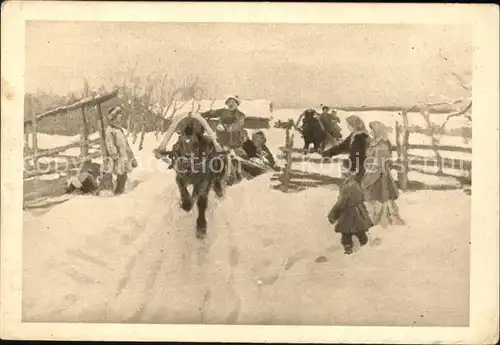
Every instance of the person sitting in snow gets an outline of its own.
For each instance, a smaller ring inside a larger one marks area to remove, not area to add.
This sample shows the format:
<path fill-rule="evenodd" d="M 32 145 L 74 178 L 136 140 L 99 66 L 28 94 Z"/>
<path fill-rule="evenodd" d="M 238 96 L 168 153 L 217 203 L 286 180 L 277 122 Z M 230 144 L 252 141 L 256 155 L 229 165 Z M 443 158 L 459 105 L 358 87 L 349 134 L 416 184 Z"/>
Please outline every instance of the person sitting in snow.
<path fill-rule="evenodd" d="M 90 159 L 86 159 L 77 173 L 68 180 L 66 191 L 67 194 L 75 193 L 76 194 L 90 194 L 97 195 L 99 192 L 99 183 L 101 166 L 97 163 L 93 163 Z"/>
<path fill-rule="evenodd" d="M 328 221 L 335 226 L 335 232 L 342 233 L 341 241 L 346 255 L 352 254 L 353 250 L 353 235 L 357 237 L 361 246 L 368 244 L 368 238 L 366 234 L 373 225 L 364 202 L 364 193 L 354 173 L 349 173 L 340 189 L 338 199 L 328 214 Z"/>

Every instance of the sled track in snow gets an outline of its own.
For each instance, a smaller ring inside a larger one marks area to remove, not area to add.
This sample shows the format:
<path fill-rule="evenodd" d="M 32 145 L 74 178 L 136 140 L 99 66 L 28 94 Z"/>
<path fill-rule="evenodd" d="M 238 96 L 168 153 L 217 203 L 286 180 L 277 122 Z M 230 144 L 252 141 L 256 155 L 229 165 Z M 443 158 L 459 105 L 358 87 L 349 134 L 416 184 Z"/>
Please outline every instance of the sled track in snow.
<path fill-rule="evenodd" d="M 216 226 L 224 223 L 230 228 L 230 223 L 221 221 L 215 222 L 215 215 L 218 209 L 225 200 L 216 200 L 214 193 L 210 194 L 209 207 L 207 211 L 208 230 L 205 242 L 195 238 L 195 220 L 197 216 L 196 208 L 189 212 L 183 211 L 179 206 L 178 191 L 175 184 L 170 183 L 154 203 L 158 205 L 156 211 L 152 211 L 149 218 L 145 223 L 143 233 L 147 238 L 128 261 L 116 290 L 116 295 L 107 312 L 109 321 L 119 320 L 123 322 L 136 323 L 166 322 L 181 323 L 208 323 L 215 322 L 235 323 L 238 317 L 240 301 L 232 285 L 233 269 L 238 261 L 238 252 L 234 246 L 212 255 L 211 251 L 220 231 Z M 223 320 L 220 319 L 219 312 L 220 298 L 228 299 L 232 297 L 235 301 L 233 309 L 224 312 Z M 125 312 L 120 306 L 126 302 L 135 301 L 133 308 Z M 217 246 L 224 248 L 232 241 L 228 238 L 222 246 Z M 223 229 L 223 232 L 230 234 L 230 229 Z M 214 272 L 222 272 L 227 274 L 214 274 Z M 222 286 L 224 291 L 218 291 Z"/>

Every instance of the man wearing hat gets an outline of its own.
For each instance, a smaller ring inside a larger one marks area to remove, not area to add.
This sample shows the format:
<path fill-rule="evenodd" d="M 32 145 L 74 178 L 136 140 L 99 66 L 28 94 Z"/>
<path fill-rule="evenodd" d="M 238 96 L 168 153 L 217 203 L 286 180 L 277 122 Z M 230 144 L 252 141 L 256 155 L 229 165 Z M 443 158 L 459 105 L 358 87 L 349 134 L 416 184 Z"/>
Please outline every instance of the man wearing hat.
<path fill-rule="evenodd" d="M 209 111 L 200 115 L 211 118 L 219 118 L 219 122 L 216 129 L 218 140 L 222 145 L 235 150 L 235 153 L 239 155 L 243 143 L 242 138 L 243 137 L 242 133 L 245 116 L 238 108 L 240 104 L 240 100 L 238 96 L 228 96 L 225 102 L 227 108 L 218 109 L 214 111 Z"/>
<path fill-rule="evenodd" d="M 114 192 L 116 194 L 123 194 L 127 178 L 127 174 L 131 172 L 137 165 L 136 159 L 129 145 L 120 123 L 122 118 L 121 107 L 114 107 L 108 110 L 108 126 L 106 130 L 105 137 L 106 147 L 108 156 L 104 162 L 104 172 L 116 175 L 116 184 Z"/>

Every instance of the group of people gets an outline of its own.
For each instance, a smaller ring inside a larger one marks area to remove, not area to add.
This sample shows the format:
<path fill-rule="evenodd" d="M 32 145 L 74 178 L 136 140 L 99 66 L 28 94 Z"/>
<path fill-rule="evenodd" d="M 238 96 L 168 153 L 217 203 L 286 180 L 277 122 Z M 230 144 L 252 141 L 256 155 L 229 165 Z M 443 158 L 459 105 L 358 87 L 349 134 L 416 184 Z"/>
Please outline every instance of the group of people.
<path fill-rule="evenodd" d="M 335 231 L 342 234 L 341 242 L 347 255 L 353 253 L 353 236 L 357 237 L 361 246 L 367 244 L 368 239 L 366 234 L 372 226 L 378 224 L 383 226 L 404 224 L 395 201 L 399 195 L 397 186 L 391 174 L 391 143 L 388 137 L 388 129 L 382 122 L 374 121 L 369 123 L 370 133 L 360 117 L 352 115 L 345 119 L 350 133 L 343 141 L 327 150 L 320 151 L 325 158 L 348 152 L 349 156 L 344 165 L 345 181 L 341 187 L 338 199 L 328 214 L 329 223 L 335 224 Z M 137 161 L 128 143 L 125 133 L 120 125 L 122 113 L 120 107 L 110 108 L 108 115 L 108 125 L 105 138 L 107 154 L 102 169 L 100 165 L 87 160 L 75 176 L 69 179 L 67 192 L 98 193 L 101 188 L 103 176 L 116 176 L 113 190 L 114 194 L 120 194 L 124 192 L 127 176 L 137 165 Z M 220 144 L 231 149 L 236 155 L 249 160 L 257 159 L 271 167 L 277 169 L 276 162 L 266 143 L 266 137 L 263 131 L 258 131 L 250 137 L 243 127 L 245 116 L 238 108 L 240 101 L 236 95 L 226 99 L 227 108 L 209 111 L 200 115 L 209 118 L 219 118 L 216 129 L 217 139 Z M 324 105 L 320 119 L 325 129 L 333 135 L 338 130 L 334 125 L 341 121 L 335 113 L 329 113 L 329 108 Z M 184 140 L 181 135 L 178 140 Z"/>
<path fill-rule="evenodd" d="M 89 160 L 84 161 L 77 173 L 68 180 L 67 193 L 98 194 L 103 188 L 112 189 L 113 193 L 117 195 L 124 192 L 128 174 L 137 166 L 137 161 L 131 149 L 121 124 L 122 120 L 122 108 L 114 107 L 108 110 L 108 124 L 105 134 L 105 139 L 107 154 L 101 171 L 100 165 Z M 230 96 L 225 100 L 226 108 L 208 111 L 201 114 L 205 119 L 218 118 L 218 124 L 216 128 L 217 140 L 220 144 L 231 150 L 234 154 L 245 159 L 262 163 L 276 170 L 278 169 L 275 159 L 266 144 L 267 139 L 263 131 L 258 131 L 250 137 L 247 131 L 243 127 L 245 116 L 238 108 L 241 102 L 238 96 Z M 195 134 L 204 134 L 201 126 L 186 121 L 179 124 L 178 133 L 179 133 L 178 142 L 189 139 Z M 237 181 L 242 179 L 239 169 L 235 169 L 233 178 Z M 186 123 L 193 127 L 191 131 L 186 131 Z M 109 179 L 114 175 L 114 188 L 112 183 Z"/>
<path fill-rule="evenodd" d="M 353 236 L 357 237 L 361 246 L 365 245 L 369 242 L 366 234 L 373 225 L 380 225 L 385 227 L 389 225 L 403 225 L 404 221 L 400 217 L 398 208 L 396 204 L 399 194 L 396 184 L 391 174 L 391 143 L 388 137 L 388 129 L 382 122 L 374 121 L 369 123 L 370 133 L 366 128 L 365 124 L 359 116 L 352 115 L 346 118 L 347 127 L 351 133 L 346 139 L 339 144 L 321 153 L 325 157 L 331 157 L 343 153 L 349 153 L 349 158 L 345 161 L 345 181 L 341 187 L 338 199 L 328 214 L 328 219 L 331 224 L 335 224 L 335 231 L 342 234 L 341 242 L 344 248 L 345 254 L 351 254 L 353 250 Z"/>

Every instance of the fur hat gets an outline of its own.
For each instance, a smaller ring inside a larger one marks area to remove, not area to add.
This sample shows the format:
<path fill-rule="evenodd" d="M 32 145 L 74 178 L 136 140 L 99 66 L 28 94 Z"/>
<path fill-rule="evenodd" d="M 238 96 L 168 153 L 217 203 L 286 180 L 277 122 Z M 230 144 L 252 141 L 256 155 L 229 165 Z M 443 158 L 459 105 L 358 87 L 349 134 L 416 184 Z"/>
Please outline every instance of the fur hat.
<path fill-rule="evenodd" d="M 226 106 L 227 105 L 229 100 L 233 100 L 237 103 L 238 107 L 241 103 L 240 98 L 239 100 L 239 96 L 235 95 L 230 95 L 232 96 L 227 97 L 225 101 Z"/>

